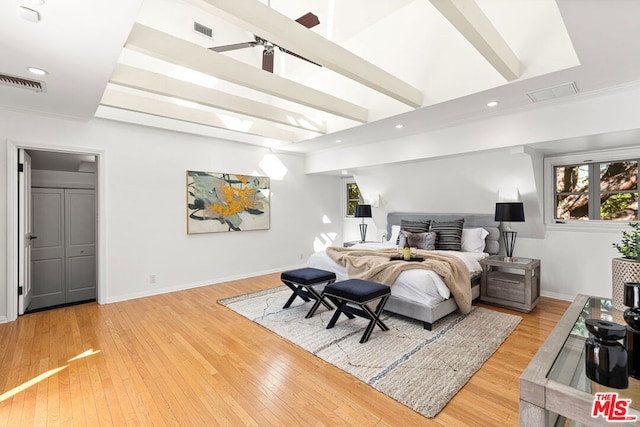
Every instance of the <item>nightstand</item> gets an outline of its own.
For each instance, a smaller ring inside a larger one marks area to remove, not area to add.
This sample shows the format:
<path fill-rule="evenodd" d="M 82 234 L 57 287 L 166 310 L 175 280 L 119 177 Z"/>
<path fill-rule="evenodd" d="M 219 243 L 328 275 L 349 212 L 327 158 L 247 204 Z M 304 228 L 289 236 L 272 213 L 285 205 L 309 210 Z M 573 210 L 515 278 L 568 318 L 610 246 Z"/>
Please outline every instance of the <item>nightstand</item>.
<path fill-rule="evenodd" d="M 480 296 L 481 301 L 524 312 L 530 312 L 537 304 L 540 297 L 540 260 L 520 257 L 515 257 L 508 260 L 502 255 L 494 255 L 480 261 L 483 270 L 482 274 Z"/>

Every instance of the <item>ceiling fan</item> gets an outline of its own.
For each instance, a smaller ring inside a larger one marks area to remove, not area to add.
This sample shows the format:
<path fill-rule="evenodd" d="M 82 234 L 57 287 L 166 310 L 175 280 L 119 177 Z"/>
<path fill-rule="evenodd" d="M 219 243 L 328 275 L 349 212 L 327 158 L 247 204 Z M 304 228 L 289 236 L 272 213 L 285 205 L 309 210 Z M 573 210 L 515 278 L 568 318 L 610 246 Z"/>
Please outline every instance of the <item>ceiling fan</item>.
<path fill-rule="evenodd" d="M 250 47 L 263 46 L 262 65 L 262 69 L 269 72 L 273 73 L 274 61 L 274 48 L 277 48 L 283 52 L 319 66 L 321 65 L 277 45 L 261 37 L 254 35 L 255 40 L 246 42 L 220 46 L 208 48 L 217 52 L 222 52 L 240 49 Z M 299 23 L 307 28 L 312 28 L 319 24 L 320 22 L 317 16 L 310 12 L 295 20 Z"/>

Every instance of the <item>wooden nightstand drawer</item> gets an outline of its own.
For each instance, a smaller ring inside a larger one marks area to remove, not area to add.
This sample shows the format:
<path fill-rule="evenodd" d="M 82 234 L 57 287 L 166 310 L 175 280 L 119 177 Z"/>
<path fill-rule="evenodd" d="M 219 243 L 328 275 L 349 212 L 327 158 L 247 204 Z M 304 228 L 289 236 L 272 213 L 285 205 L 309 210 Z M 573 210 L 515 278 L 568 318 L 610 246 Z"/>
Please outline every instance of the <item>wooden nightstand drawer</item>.
<path fill-rule="evenodd" d="M 521 303 L 526 303 L 525 286 L 523 276 L 504 272 L 494 272 L 487 277 L 487 283 L 486 296 Z"/>
<path fill-rule="evenodd" d="M 481 301 L 525 312 L 532 310 L 538 302 L 540 297 L 540 260 L 525 258 L 506 259 L 501 256 L 492 256 L 479 261 L 482 266 Z"/>

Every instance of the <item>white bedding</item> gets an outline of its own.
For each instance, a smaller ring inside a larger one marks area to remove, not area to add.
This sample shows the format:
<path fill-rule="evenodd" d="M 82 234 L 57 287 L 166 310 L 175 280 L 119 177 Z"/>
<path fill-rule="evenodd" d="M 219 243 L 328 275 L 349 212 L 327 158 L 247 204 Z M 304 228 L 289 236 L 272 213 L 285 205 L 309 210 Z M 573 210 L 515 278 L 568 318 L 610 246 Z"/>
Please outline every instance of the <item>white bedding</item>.
<path fill-rule="evenodd" d="M 391 295 L 413 301 L 428 306 L 433 306 L 450 297 L 450 292 L 440 276 L 433 271 L 418 269 L 410 269 L 402 272 L 391 287 Z M 334 272 L 338 281 L 348 279 L 346 268 L 332 260 L 323 250 L 314 254 L 308 259 L 307 266 Z M 445 251 L 434 251 L 453 255 L 461 259 L 468 268 L 471 275 L 481 271 L 480 260 L 488 256 L 488 253 Z M 398 248 L 394 243 L 365 243 L 353 246 L 354 249 L 367 249 Z"/>

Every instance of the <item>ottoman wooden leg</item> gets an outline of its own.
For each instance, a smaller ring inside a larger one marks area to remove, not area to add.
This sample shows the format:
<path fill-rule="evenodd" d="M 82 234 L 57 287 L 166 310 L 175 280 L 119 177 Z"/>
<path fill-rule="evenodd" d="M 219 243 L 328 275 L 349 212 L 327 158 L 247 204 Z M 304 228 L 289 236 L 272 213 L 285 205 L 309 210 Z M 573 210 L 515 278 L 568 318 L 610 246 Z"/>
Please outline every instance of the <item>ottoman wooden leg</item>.
<path fill-rule="evenodd" d="M 339 316 L 343 313 L 351 319 L 357 316 L 370 320 L 359 343 L 365 343 L 369 338 L 376 324 L 384 331 L 390 330 L 387 326 L 380 318 L 390 294 L 389 287 L 382 284 L 356 279 L 349 279 L 345 281 L 326 286 L 323 292 L 322 296 L 327 298 L 336 305 L 337 308 L 326 328 L 328 329 L 333 328 L 338 320 Z M 374 304 L 377 300 L 375 311 L 366 304 Z"/>
<path fill-rule="evenodd" d="M 370 316 L 370 321 L 359 343 L 367 342 L 376 324 L 384 331 L 390 330 L 386 325 L 379 317 L 381 315 L 387 300 L 389 296 L 383 296 L 378 304 L 375 312 L 371 311 L 371 310 L 365 303 L 361 306 L 364 311 Z"/>

